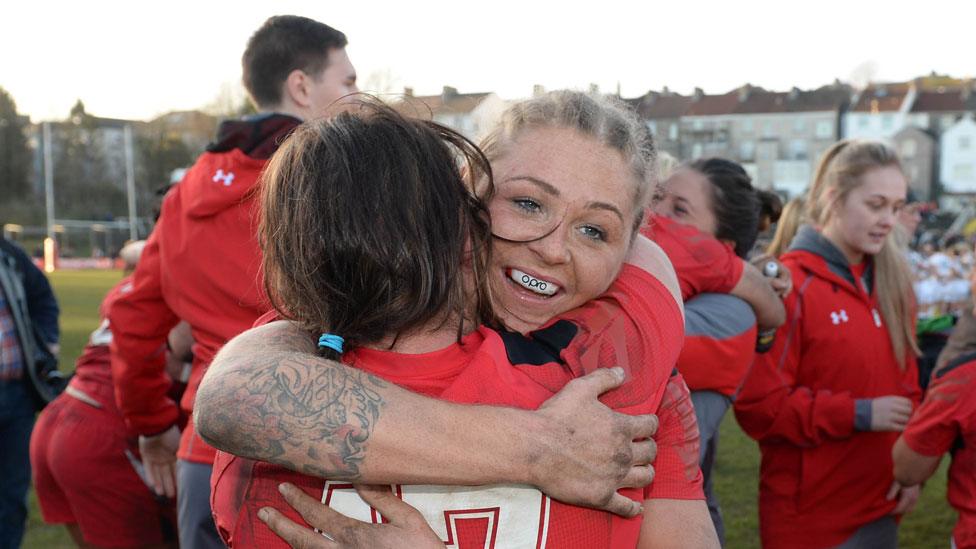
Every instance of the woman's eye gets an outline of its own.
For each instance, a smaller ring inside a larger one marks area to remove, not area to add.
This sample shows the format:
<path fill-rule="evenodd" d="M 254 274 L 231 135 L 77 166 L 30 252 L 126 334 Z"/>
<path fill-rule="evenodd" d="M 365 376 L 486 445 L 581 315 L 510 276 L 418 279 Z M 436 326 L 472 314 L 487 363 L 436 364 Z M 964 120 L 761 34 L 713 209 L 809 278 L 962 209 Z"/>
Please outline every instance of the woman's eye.
<path fill-rule="evenodd" d="M 541 206 L 533 200 L 528 198 L 518 198 L 513 200 L 513 203 L 519 208 L 527 212 L 537 212 L 541 210 Z"/>
<path fill-rule="evenodd" d="M 580 227 L 580 232 L 585 236 L 591 239 L 599 241 L 606 241 L 606 233 L 602 230 L 596 227 L 588 225 L 583 225 L 585 226 Z"/>

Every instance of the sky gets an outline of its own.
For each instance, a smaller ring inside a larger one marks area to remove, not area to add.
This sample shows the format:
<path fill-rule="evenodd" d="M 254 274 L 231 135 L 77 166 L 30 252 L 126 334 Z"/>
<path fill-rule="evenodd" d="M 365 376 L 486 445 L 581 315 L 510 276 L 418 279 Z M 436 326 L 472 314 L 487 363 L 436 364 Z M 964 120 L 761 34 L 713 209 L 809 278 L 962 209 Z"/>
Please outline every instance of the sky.
<path fill-rule="evenodd" d="M 172 0 L 164 2 L 93 0 L 56 2 L 49 0 L 8 0 L 0 4 L 0 86 L 12 95 L 20 111 L 35 120 L 64 119 L 77 98 L 83 100 L 89 113 L 102 117 L 148 119 L 168 111 L 200 108 L 240 91 L 240 56 L 250 35 L 272 14 L 297 14 L 313 18 L 344 31 L 349 39 L 347 51 L 358 72 L 361 88 L 400 90 L 409 85 L 417 95 L 438 94 L 446 84 L 463 93 L 493 91 L 507 99 L 529 96 L 535 83 L 553 89 L 566 87 L 582 89 L 596 83 L 602 91 L 620 91 L 624 97 L 635 97 L 664 86 L 684 94 L 699 86 L 708 93 L 722 93 L 748 82 L 768 89 L 813 88 L 840 79 L 904 80 L 935 71 L 959 77 L 976 77 L 971 25 L 976 9 L 974 1 L 779 0 L 565 1 L 533 0 L 375 1 L 368 2 L 293 0 L 270 1 Z"/>

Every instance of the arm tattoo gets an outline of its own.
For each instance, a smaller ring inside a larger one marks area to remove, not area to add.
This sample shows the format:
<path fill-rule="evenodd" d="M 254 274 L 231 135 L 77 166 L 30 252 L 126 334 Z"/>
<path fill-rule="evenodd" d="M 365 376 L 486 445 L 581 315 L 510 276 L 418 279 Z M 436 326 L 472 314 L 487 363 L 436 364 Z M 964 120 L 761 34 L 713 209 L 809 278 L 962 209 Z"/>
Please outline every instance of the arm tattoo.
<path fill-rule="evenodd" d="M 234 363 L 232 371 L 218 372 L 208 381 L 211 406 L 205 407 L 208 418 L 198 417 L 198 427 L 209 424 L 203 435 L 218 448 L 245 457 L 271 462 L 306 474 L 340 480 L 355 480 L 359 478 L 359 467 L 365 457 L 367 443 L 386 403 L 378 390 L 387 386 L 386 382 L 365 372 L 293 350 L 309 348 L 307 339 L 297 340 L 301 335 L 290 333 L 265 338 L 251 345 L 239 345 L 222 357 L 225 362 Z"/>

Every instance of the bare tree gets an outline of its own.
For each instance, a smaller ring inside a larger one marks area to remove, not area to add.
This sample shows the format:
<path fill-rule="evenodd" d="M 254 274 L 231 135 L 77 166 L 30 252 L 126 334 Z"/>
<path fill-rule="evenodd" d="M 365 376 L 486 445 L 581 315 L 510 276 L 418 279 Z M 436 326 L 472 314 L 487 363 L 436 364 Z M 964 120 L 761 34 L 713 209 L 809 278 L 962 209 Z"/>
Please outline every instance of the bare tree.
<path fill-rule="evenodd" d="M 866 60 L 857 65 L 851 72 L 849 79 L 853 87 L 857 89 L 862 89 L 875 82 L 879 71 L 878 63 L 873 60 Z"/>

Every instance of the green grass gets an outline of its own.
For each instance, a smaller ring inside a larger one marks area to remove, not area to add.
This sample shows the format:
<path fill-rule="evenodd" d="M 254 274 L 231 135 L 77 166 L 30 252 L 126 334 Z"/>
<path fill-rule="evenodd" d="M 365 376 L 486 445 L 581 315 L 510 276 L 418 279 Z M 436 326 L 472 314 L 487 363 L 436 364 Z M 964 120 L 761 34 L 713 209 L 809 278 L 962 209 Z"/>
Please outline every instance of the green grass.
<path fill-rule="evenodd" d="M 714 481 L 725 521 L 727 548 L 760 548 L 758 533 L 758 493 L 759 455 L 758 445 L 741 431 L 730 410 L 722 424 Z M 904 518 L 899 529 L 899 546 L 908 549 L 918 549 L 948 547 L 948 541 L 956 519 L 956 513 L 948 504 L 945 498 L 948 459 L 944 459 L 937 473 L 925 485 L 915 510 Z"/>
<path fill-rule="evenodd" d="M 742 433 L 730 412 L 723 423 L 718 460 L 715 467 L 715 481 L 726 523 L 727 548 L 759 548 L 757 505 L 759 457 L 757 445 Z M 98 326 L 98 307 L 103 296 L 122 276 L 118 271 L 64 271 L 54 273 L 51 278 L 62 309 L 62 370 L 71 371 L 91 331 Z M 945 495 L 947 459 L 924 489 L 916 510 L 905 518 L 900 529 L 900 546 L 906 548 L 947 547 L 950 534 L 956 519 L 955 512 L 946 504 Z M 35 498 L 32 492 L 28 528 L 23 547 L 31 549 L 74 547 L 63 527 L 44 525 Z"/>
<path fill-rule="evenodd" d="M 61 355 L 60 366 L 63 371 L 69 372 L 74 370 L 75 363 L 93 330 L 100 324 L 98 310 L 105 293 L 121 279 L 122 275 L 120 271 L 57 271 L 49 276 L 61 308 Z M 30 549 L 69 548 L 74 546 L 64 527 L 43 524 L 35 495 L 32 490 L 30 495 L 28 527 L 22 547 Z"/>

